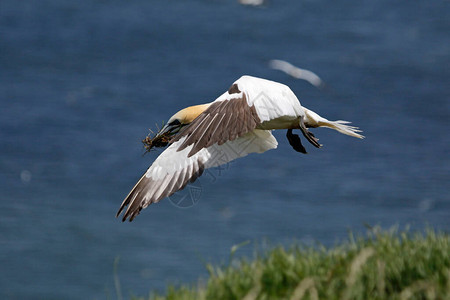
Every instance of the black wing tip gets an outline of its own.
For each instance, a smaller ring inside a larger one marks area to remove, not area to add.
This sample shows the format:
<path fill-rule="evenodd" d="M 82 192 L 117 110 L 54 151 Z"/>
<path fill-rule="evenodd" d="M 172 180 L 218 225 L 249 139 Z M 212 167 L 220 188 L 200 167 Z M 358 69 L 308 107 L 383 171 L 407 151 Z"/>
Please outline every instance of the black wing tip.
<path fill-rule="evenodd" d="M 141 209 L 140 207 L 136 209 L 127 209 L 124 214 L 122 218 L 122 222 L 124 222 L 128 220 L 130 222 L 132 222 L 137 215 L 139 215 Z M 117 215 L 117 216 L 118 217 L 120 214 Z"/>
<path fill-rule="evenodd" d="M 125 212 L 123 215 L 122 220 L 122 222 L 124 222 L 126 221 L 128 217 L 130 217 L 129 221 L 131 222 L 134 218 L 135 216 L 134 212 L 130 211 L 130 206 Z M 123 203 L 117 212 L 115 217 L 118 218 L 119 218 L 124 209 L 127 205 L 124 204 Z M 139 212 L 138 213 L 139 215 Z"/>
<path fill-rule="evenodd" d="M 118 210 L 116 214 L 116 218 L 118 218 L 122 212 L 124 208 L 126 205 L 122 204 Z"/>
<path fill-rule="evenodd" d="M 136 216 L 140 213 L 135 214 L 133 213 L 134 214 L 129 214 L 125 213 L 122 217 L 121 221 L 123 222 L 127 221 L 127 218 L 129 222 L 132 222 L 134 220 L 135 216 Z M 118 218 L 120 216 L 120 212 L 116 214 L 116 218 Z"/>
<path fill-rule="evenodd" d="M 120 217 L 118 216 L 120 216 L 122 212 L 122 208 L 117 212 L 115 217 L 118 218 Z M 123 216 L 121 221 L 124 222 L 126 221 L 127 217 L 124 213 L 124 216 Z"/>
<path fill-rule="evenodd" d="M 127 205 L 128 205 L 128 201 L 126 201 L 130 198 L 127 197 L 121 205 L 118 210 L 115 216 L 116 218 L 120 218 L 119 217 Z M 126 210 L 122 219 L 122 221 L 123 223 L 126 219 L 127 212 Z"/>
<path fill-rule="evenodd" d="M 139 215 L 143 207 L 142 206 L 134 207 L 130 204 L 129 204 L 127 209 L 124 213 L 122 217 L 122 222 L 128 221 L 131 222 Z M 116 218 L 118 218 L 120 216 L 124 209 L 127 205 L 122 205 L 116 214 Z"/>
<path fill-rule="evenodd" d="M 139 209 L 137 209 L 129 213 L 131 214 L 127 215 L 124 215 L 123 219 L 122 220 L 123 222 L 126 221 L 127 217 L 129 217 L 128 221 L 131 222 L 132 222 L 137 215 L 139 215 L 139 213 L 141 209 L 140 207 Z"/>

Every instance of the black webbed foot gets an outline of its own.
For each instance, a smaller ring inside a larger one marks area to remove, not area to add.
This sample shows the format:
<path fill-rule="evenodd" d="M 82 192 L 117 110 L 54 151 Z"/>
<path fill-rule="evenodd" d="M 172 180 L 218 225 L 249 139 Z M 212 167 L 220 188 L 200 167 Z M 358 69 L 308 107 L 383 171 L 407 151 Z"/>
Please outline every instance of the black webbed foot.
<path fill-rule="evenodd" d="M 315 138 L 314 134 L 309 131 L 308 130 L 305 125 L 303 121 L 303 118 L 301 118 L 300 121 L 300 128 L 305 138 L 313 145 L 318 148 L 320 148 L 322 145 L 318 143 L 318 139 L 316 138 Z"/>
<path fill-rule="evenodd" d="M 292 129 L 288 129 L 286 136 L 290 144 L 293 148 L 295 151 L 307 154 L 307 152 L 305 148 L 302 144 L 299 136 L 295 134 L 292 133 Z"/>

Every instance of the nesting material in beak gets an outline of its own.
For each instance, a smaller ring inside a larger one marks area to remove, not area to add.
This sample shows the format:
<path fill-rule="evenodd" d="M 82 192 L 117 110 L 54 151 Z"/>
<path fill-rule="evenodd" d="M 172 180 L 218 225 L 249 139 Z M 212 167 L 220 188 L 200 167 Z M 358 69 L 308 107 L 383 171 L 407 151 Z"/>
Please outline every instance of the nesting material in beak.
<path fill-rule="evenodd" d="M 148 136 L 142 140 L 142 142 L 146 151 L 145 153 L 150 152 L 154 147 L 159 148 L 167 146 L 170 141 L 172 135 L 170 130 L 168 130 L 168 126 L 166 125 L 160 130 L 155 134 L 151 129 Z"/>

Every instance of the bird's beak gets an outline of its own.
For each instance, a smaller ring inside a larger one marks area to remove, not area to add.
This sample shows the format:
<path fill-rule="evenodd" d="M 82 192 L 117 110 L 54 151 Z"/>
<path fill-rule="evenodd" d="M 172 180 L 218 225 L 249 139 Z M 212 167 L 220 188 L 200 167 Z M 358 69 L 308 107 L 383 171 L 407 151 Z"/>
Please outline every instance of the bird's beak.
<path fill-rule="evenodd" d="M 157 133 L 156 137 L 160 137 L 160 136 L 173 134 L 179 131 L 180 126 L 179 124 L 175 125 L 171 125 L 167 124 Z"/>

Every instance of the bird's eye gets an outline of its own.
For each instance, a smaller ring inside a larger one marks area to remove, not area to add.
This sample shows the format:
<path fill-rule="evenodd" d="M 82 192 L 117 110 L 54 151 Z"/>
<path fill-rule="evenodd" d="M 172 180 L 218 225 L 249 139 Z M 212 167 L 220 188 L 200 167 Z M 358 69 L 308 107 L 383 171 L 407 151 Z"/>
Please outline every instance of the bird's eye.
<path fill-rule="evenodd" d="M 168 125 L 173 126 L 179 125 L 182 123 L 177 119 L 173 121 L 168 124 Z"/>

